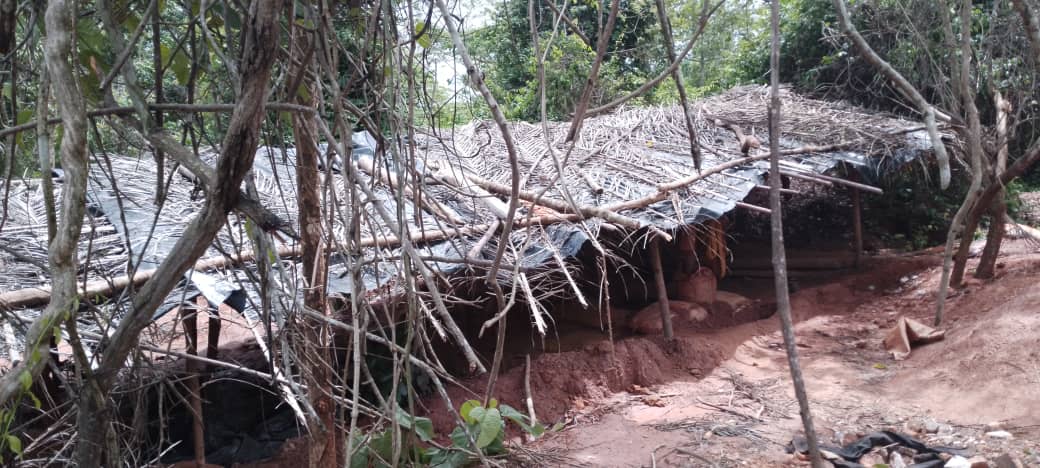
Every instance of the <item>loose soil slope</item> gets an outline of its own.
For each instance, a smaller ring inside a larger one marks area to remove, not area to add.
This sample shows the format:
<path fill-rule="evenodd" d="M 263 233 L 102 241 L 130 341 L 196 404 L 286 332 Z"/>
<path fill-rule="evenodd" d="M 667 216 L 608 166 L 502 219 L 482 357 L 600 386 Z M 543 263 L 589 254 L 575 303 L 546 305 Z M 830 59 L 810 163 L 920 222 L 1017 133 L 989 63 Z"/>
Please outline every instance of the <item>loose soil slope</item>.
<path fill-rule="evenodd" d="M 991 459 L 1007 452 L 1030 466 L 1040 466 L 1036 449 L 1040 444 L 1040 296 L 1040 255 L 1028 252 L 1026 243 L 1012 242 L 1006 248 L 996 280 L 981 282 L 973 279 L 947 301 L 946 340 L 915 349 L 907 361 L 895 361 L 881 348 L 884 335 L 902 315 L 931 324 L 940 257 L 934 251 L 911 255 L 873 258 L 863 272 L 796 292 L 792 297 L 800 352 L 817 427 L 827 443 L 838 445 L 860 434 L 884 428 L 915 434 L 929 443 L 967 447 Z M 564 360 L 572 367 L 553 371 L 552 389 L 535 387 L 534 396 L 545 416 L 555 417 L 561 397 L 570 393 L 570 407 L 564 411 L 568 427 L 533 444 L 532 449 L 566 454 L 575 464 L 592 466 L 781 466 L 803 464 L 784 452 L 783 446 L 801 429 L 776 317 L 714 332 L 681 330 L 678 349 L 647 353 L 648 360 L 635 363 L 621 361 L 620 373 L 634 376 L 613 385 L 588 385 L 607 370 L 601 367 L 581 373 L 576 355 Z M 640 348 L 652 338 L 631 338 L 620 342 L 616 349 Z M 998 426 L 1015 436 L 1010 440 L 987 437 L 983 434 Z M 706 366 L 717 360 L 720 364 L 702 375 Z M 549 355 L 535 362 L 535 374 Z M 624 390 L 606 395 L 601 392 L 620 387 Z"/>

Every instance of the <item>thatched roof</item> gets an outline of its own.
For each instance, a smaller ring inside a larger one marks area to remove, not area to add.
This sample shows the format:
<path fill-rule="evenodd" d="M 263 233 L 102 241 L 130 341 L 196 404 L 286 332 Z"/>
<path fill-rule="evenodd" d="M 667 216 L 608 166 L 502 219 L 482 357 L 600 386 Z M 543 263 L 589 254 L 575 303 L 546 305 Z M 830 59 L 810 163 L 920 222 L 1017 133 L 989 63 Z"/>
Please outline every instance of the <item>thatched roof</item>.
<path fill-rule="evenodd" d="M 633 231 L 640 227 L 669 231 L 724 215 L 765 180 L 766 161 L 744 163 L 669 191 L 661 186 L 696 177 L 681 109 L 673 106 L 623 110 L 586 120 L 580 142 L 572 148 L 562 141 L 569 123 L 548 123 L 550 148 L 540 124 L 511 123 L 518 149 L 523 191 L 537 193 L 558 205 L 612 210 L 611 223 Z M 362 170 L 359 177 L 373 186 L 382 207 L 402 221 L 433 269 L 446 277 L 465 271 L 468 251 L 496 220 L 495 205 L 504 205 L 507 197 L 491 193 L 510 183 L 510 170 L 502 137 L 493 122 L 477 122 L 457 128 L 423 132 L 416 136 L 414 158 L 399 175 L 389 156 L 366 133 L 355 134 L 354 156 Z M 81 273 L 86 282 L 106 281 L 126 274 L 131 250 L 140 270 L 152 269 L 168 254 L 177 236 L 202 203 L 193 196 L 193 183 L 168 169 L 169 189 L 161 209 L 155 205 L 155 164 L 148 155 L 126 156 L 96 154 L 92 161 L 89 194 L 90 211 L 80 246 Z M 927 151 L 931 144 L 917 123 L 832 102 L 814 100 L 783 91 L 783 149 L 839 145 L 843 149 L 785 156 L 785 169 L 793 173 L 841 175 L 856 169 L 866 181 Z M 0 294 L 47 286 L 46 224 L 41 184 L 37 179 L 14 182 L 0 252 Z M 531 269 L 531 284 L 535 287 L 541 270 L 547 279 L 591 238 L 598 236 L 603 218 L 580 219 L 526 202 L 521 213 L 528 221 L 513 233 L 505 262 Z M 705 171 L 744 158 L 731 131 L 718 124 L 729 123 L 767 142 L 767 88 L 744 87 L 693 104 Z M 374 200 L 367 200 L 361 236 L 365 241 L 364 291 L 383 294 L 397 290 L 393 280 L 399 273 L 397 231 L 376 214 Z M 267 146 L 259 150 L 254 175 L 261 203 L 293 225 L 296 221 L 295 160 L 293 150 Z M 169 297 L 167 309 L 202 292 L 215 303 L 236 299 L 241 310 L 251 310 L 249 297 L 257 297 L 247 265 L 196 273 Z M 245 222 L 235 214 L 207 255 L 217 257 L 249 248 Z M 348 185 L 339 171 L 329 173 L 322 199 L 346 201 Z M 332 294 L 349 294 L 353 289 L 343 263 L 333 265 L 329 288 Z M 390 182 L 403 174 L 411 187 L 421 186 L 422 207 L 416 207 L 412 197 L 398 197 Z M 333 234 L 339 246 L 347 240 L 347 226 L 338 215 Z M 470 266 L 493 257 L 496 240 L 493 236 Z M 117 297 L 107 303 L 111 317 L 118 320 L 123 302 Z M 35 317 L 37 304 L 14 312 L 27 321 Z M 5 332 L 0 329 L 0 354 L 6 354 Z M 509 281 L 512 271 L 506 268 L 499 279 Z M 286 236 L 283 247 L 290 249 L 296 244 Z M 644 206 L 633 206 L 633 200 L 651 200 Z M 544 288 L 547 294 L 559 293 L 558 288 Z M 201 154 L 212 162 L 215 152 Z M 558 178 L 557 164 L 565 169 Z"/>

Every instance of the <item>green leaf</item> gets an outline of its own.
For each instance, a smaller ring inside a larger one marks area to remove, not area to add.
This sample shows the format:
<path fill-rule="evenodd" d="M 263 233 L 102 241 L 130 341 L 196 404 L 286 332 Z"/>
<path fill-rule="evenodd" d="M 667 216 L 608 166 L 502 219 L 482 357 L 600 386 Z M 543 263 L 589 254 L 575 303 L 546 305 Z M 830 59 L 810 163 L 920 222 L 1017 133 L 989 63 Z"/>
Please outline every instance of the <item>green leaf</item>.
<path fill-rule="evenodd" d="M 59 325 L 55 325 L 52 330 L 55 345 L 56 344 L 60 344 L 62 339 L 62 333 L 61 329 Z"/>
<path fill-rule="evenodd" d="M 470 415 L 471 411 L 475 408 L 479 408 L 482 406 L 480 402 L 476 400 L 468 400 L 461 405 L 459 412 L 464 421 L 470 424 L 476 423 L 475 421 Z"/>
<path fill-rule="evenodd" d="M 23 370 L 19 376 L 19 380 L 21 387 L 23 391 L 27 391 L 31 388 L 32 384 L 32 377 L 31 373 L 27 370 Z"/>
<path fill-rule="evenodd" d="M 418 437 L 424 442 L 430 442 L 434 437 L 434 431 L 432 421 L 428 418 L 420 417 L 416 417 L 408 413 L 401 408 L 397 406 L 397 420 L 400 425 L 407 429 L 413 429 Z"/>
<path fill-rule="evenodd" d="M 17 455 L 21 456 L 22 452 L 22 446 L 21 442 L 19 438 L 13 435 L 9 434 L 5 436 L 6 442 L 11 451 Z"/>
<path fill-rule="evenodd" d="M 174 56 L 172 61 L 169 65 L 169 69 L 172 70 L 179 85 L 186 86 L 190 78 L 190 59 L 182 48 Z"/>
<path fill-rule="evenodd" d="M 417 22 L 415 26 L 415 31 L 416 39 L 417 43 L 425 49 L 429 49 L 432 45 L 432 41 L 429 32 L 429 28 L 427 27 L 425 22 Z"/>
<path fill-rule="evenodd" d="M 500 408 L 502 416 L 512 421 L 523 429 L 527 433 L 537 437 L 541 435 L 545 432 L 545 428 L 540 424 L 530 425 L 526 416 L 510 406 L 503 404 Z"/>
<path fill-rule="evenodd" d="M 29 395 L 33 403 L 34 408 L 39 409 L 43 408 L 42 407 L 42 403 L 39 399 L 34 393 L 30 392 Z"/>
<path fill-rule="evenodd" d="M 435 449 L 431 451 L 431 457 L 428 465 L 433 468 L 461 468 L 466 466 L 469 460 L 468 455 L 464 452 L 457 450 Z"/>
<path fill-rule="evenodd" d="M 18 113 L 16 117 L 16 125 L 27 123 L 32 119 L 34 113 L 32 109 L 21 109 Z M 16 136 L 16 145 L 20 146 L 22 144 L 23 136 L 23 132 L 19 132 Z"/>
<path fill-rule="evenodd" d="M 393 438 L 390 431 L 384 431 L 370 441 L 368 445 L 370 451 L 384 461 L 392 461 L 393 451 Z"/>
<path fill-rule="evenodd" d="M 33 109 L 22 109 L 17 113 L 16 124 L 19 125 L 23 124 L 28 123 L 34 114 Z"/>
<path fill-rule="evenodd" d="M 297 96 L 301 101 L 306 102 L 310 102 L 311 98 L 311 94 L 306 85 L 301 83 L 297 89 Z"/>
<path fill-rule="evenodd" d="M 464 448 L 469 447 L 470 443 L 466 431 L 466 429 L 461 426 L 456 426 L 448 437 L 452 440 L 452 445 L 457 448 Z"/>
<path fill-rule="evenodd" d="M 130 13 L 123 22 L 124 27 L 127 33 L 128 34 L 132 34 L 137 28 L 140 25 L 141 19 L 136 13 Z"/>
<path fill-rule="evenodd" d="M 492 398 L 489 401 L 487 408 L 497 408 L 499 403 L 496 399 Z"/>
<path fill-rule="evenodd" d="M 482 449 L 488 446 L 502 435 L 502 431 L 504 422 L 498 409 L 496 408 L 487 409 L 479 408 L 482 410 L 479 415 L 473 415 L 478 420 L 479 432 L 477 436 L 476 444 L 478 448 Z"/>

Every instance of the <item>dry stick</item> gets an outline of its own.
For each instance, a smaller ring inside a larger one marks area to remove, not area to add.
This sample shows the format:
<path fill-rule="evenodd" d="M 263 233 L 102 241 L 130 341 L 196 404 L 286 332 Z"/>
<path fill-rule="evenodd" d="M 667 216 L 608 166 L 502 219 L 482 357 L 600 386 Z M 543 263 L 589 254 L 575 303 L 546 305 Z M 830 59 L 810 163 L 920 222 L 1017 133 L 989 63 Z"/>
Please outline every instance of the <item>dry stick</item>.
<path fill-rule="evenodd" d="M 815 177 L 815 175 L 811 175 L 794 172 L 790 171 L 780 170 L 781 175 L 789 177 L 823 185 L 829 187 L 833 185 L 832 182 Z"/>
<path fill-rule="evenodd" d="M 870 185 L 856 182 L 836 177 L 829 176 L 822 174 L 814 173 L 810 175 L 808 174 L 790 171 L 780 171 L 785 174 L 794 177 L 807 178 L 805 180 L 816 179 L 812 181 L 819 183 L 825 181 L 827 186 L 832 183 L 846 186 L 851 188 L 868 192 L 880 195 L 884 194 L 883 189 Z"/>
<path fill-rule="evenodd" d="M 613 211 L 599 207 L 581 205 L 574 207 L 563 201 L 539 196 L 536 192 L 520 191 L 518 197 L 533 204 L 547 207 L 562 213 L 572 213 L 576 207 L 581 215 L 588 217 L 599 217 L 606 221 L 636 230 L 642 228 L 643 224 L 633 218 L 618 214 Z M 488 191 L 503 194 L 508 194 L 510 190 L 507 186 L 488 180 L 473 174 L 466 174 L 467 179 Z M 671 241 L 672 236 L 650 225 L 650 229 L 667 241 Z"/>
<path fill-rule="evenodd" d="M 630 100 L 641 96 L 664 80 L 677 70 L 696 42 L 706 28 L 708 20 L 720 6 L 721 7 L 725 0 L 720 0 L 717 4 L 709 8 L 709 4 L 705 3 L 699 20 L 698 29 L 674 61 L 656 77 L 645 83 L 635 90 L 627 95 L 603 105 L 590 109 L 585 113 L 585 117 L 590 117 L 608 112 Z"/>
<path fill-rule="evenodd" d="M 156 275 L 156 269 L 138 271 L 132 278 L 124 275 L 116 278 L 87 282 L 85 287 L 81 286 L 78 293 L 83 300 L 92 301 L 99 298 L 109 297 L 132 285 L 139 286 Z M 50 301 L 51 287 L 41 286 L 0 293 L 0 308 L 7 310 L 45 305 Z M 488 230 L 491 225 L 483 224 L 459 228 L 410 234 L 410 241 L 417 244 L 433 242 L 464 236 L 474 235 Z M 247 249 L 239 253 L 226 256 L 217 256 L 199 260 L 192 267 L 197 271 L 203 271 L 237 266 L 255 261 L 255 252 Z M 538 225 L 547 225 L 565 222 L 575 222 L 581 219 L 578 215 L 556 215 L 536 217 L 516 221 L 516 226 L 520 228 Z M 368 237 L 361 240 L 360 247 L 395 247 L 400 245 L 400 240 L 396 237 Z M 299 247 L 291 246 L 279 246 L 275 253 L 280 257 L 295 257 L 300 255 Z"/>
<path fill-rule="evenodd" d="M 854 188 L 851 189 L 852 205 L 853 228 L 854 240 L 853 244 L 854 248 L 854 265 L 859 268 L 863 249 L 863 240 L 860 190 Z"/>
<path fill-rule="evenodd" d="M 599 70 L 605 58 L 620 7 L 620 0 L 613 0 L 608 16 L 607 22 L 603 29 L 599 31 L 595 58 L 586 81 L 585 87 L 575 108 L 573 120 L 567 134 L 565 141 L 575 143 L 580 139 L 580 131 L 598 79 Z"/>
<path fill-rule="evenodd" d="M 432 175 L 433 179 L 466 194 L 475 199 L 479 200 L 490 211 L 498 218 L 504 220 L 509 214 L 509 209 L 508 205 L 497 198 L 480 187 L 468 182 L 466 176 L 457 174 L 463 169 L 457 167 L 447 167 Z M 508 197 L 509 192 L 505 193 Z"/>
<path fill-rule="evenodd" d="M 416 267 L 427 285 L 436 310 L 453 338 L 462 350 L 471 372 L 475 370 L 483 374 L 487 370 L 480 361 L 462 332 L 452 317 L 446 306 L 439 290 L 436 285 L 437 278 L 424 262 L 416 262 Z M 353 185 L 362 191 L 374 208 L 377 214 L 392 231 L 400 233 L 405 231 L 387 210 L 380 198 L 375 195 L 371 186 L 358 178 Z M 347 148 L 344 144 L 338 140 L 324 122 L 318 121 L 321 130 L 328 142 L 334 142 L 338 148 Z M 407 256 L 418 259 L 422 258 L 408 238 L 399 243 Z M 493 269 L 500 263 L 501 255 L 492 267 Z M 347 171 L 357 171 L 356 167 L 347 167 Z M 351 164 L 351 160 L 346 158 L 345 163 Z M 425 236 L 425 232 L 419 234 Z"/>
<path fill-rule="evenodd" d="M 770 197 L 772 242 L 774 277 L 774 286 L 777 298 L 777 306 L 792 380 L 809 449 L 810 460 L 813 468 L 823 467 L 808 398 L 799 361 L 797 346 L 792 318 L 787 276 L 786 257 L 783 233 L 783 221 L 780 190 L 781 182 L 779 158 L 781 106 L 779 79 L 779 57 L 780 41 L 779 20 L 780 0 L 771 0 L 771 28 L 772 36 L 771 59 L 771 92 L 769 110 L 770 181 L 771 188 Z"/>
<path fill-rule="evenodd" d="M 940 186 L 944 189 L 948 187 L 951 176 L 949 156 L 939 133 L 936 122 L 937 111 L 911 83 L 890 64 L 883 59 L 875 52 L 858 31 L 852 22 L 844 0 L 833 0 L 842 29 L 859 51 L 863 59 L 869 63 L 893 83 L 901 94 L 911 100 L 924 117 L 924 122 L 927 128 L 939 166 L 940 178 Z M 962 81 L 968 81 L 966 77 L 962 76 Z"/>
<path fill-rule="evenodd" d="M 86 131 L 87 122 L 82 94 L 76 85 L 73 68 L 68 61 L 72 51 L 76 4 L 60 0 L 50 0 L 45 15 L 47 34 L 44 44 L 44 58 L 52 84 L 53 97 L 58 106 L 65 131 L 60 150 L 65 176 L 65 189 L 60 212 L 60 222 L 54 239 L 49 243 L 49 259 L 54 286 L 49 299 L 49 305 L 28 329 L 25 340 L 25 355 L 30 357 L 0 376 L 0 406 L 22 393 L 21 380 L 27 375 L 34 380 L 46 366 L 53 329 L 70 316 L 77 297 L 76 276 L 78 261 L 76 246 L 79 240 L 86 208 L 86 192 L 88 173 L 88 161 Z M 34 128 L 38 122 L 30 122 Z"/>
<path fill-rule="evenodd" d="M 150 23 L 143 20 L 152 16 L 158 2 L 157 0 L 151 0 L 141 18 L 142 18 L 132 35 L 128 46 L 124 48 L 109 72 L 100 83 L 99 88 L 103 93 L 107 89 L 112 82 L 120 73 L 127 60 L 136 48 L 136 46 L 144 30 L 144 27 Z"/>
<path fill-rule="evenodd" d="M 502 310 L 505 306 L 505 297 L 497 278 L 498 271 L 514 224 L 514 218 L 519 201 L 517 195 L 520 190 L 520 173 L 518 152 L 506 119 L 495 98 L 483 80 L 484 75 L 470 55 L 454 23 L 454 19 L 443 0 L 435 0 L 436 5 L 441 12 L 447 29 L 457 50 L 463 58 L 471 84 L 480 92 L 501 132 L 507 150 L 510 168 L 511 188 L 508 211 L 499 240 L 493 265 L 489 269 L 485 280 L 493 289 L 498 307 Z M 506 320 L 499 322 L 495 350 L 485 398 L 485 406 L 489 403 L 501 364 L 502 355 L 504 351 Z"/>
<path fill-rule="evenodd" d="M 578 25 L 555 5 L 553 0 L 544 0 L 544 2 L 557 16 L 563 20 L 570 30 L 578 36 L 590 49 L 595 47 L 590 38 L 582 31 Z"/>
<path fill-rule="evenodd" d="M 650 249 L 651 261 L 657 294 L 663 333 L 665 340 L 670 340 L 674 339 L 670 307 L 660 254 L 660 240 L 655 237 L 651 242 Z"/>
<path fill-rule="evenodd" d="M 159 111 L 189 113 L 228 113 L 234 110 L 235 104 L 188 104 L 166 103 L 161 104 L 149 103 L 147 109 L 153 111 Z M 86 112 L 86 116 L 90 118 L 133 114 L 137 111 L 133 107 L 124 106 L 120 107 L 107 107 Z M 278 102 L 270 102 L 267 106 L 268 110 L 274 111 L 285 112 L 314 113 L 316 109 L 308 108 L 303 106 Z M 33 122 L 0 129 L 0 138 L 25 131 L 36 130 L 37 123 Z M 62 123 L 61 118 L 52 118 L 45 121 L 50 126 Z"/>
<path fill-rule="evenodd" d="M 694 161 L 695 167 L 698 173 L 701 169 L 702 157 L 696 131 L 693 114 L 689 104 L 681 72 L 678 68 L 672 72 L 672 77 L 678 91 L 680 103 L 682 107 L 689 139 L 691 156 Z M 664 0 L 655 0 L 656 7 L 661 27 L 668 59 L 671 62 L 676 62 L 672 30 Z"/>
<path fill-rule="evenodd" d="M 402 190 L 405 196 L 427 209 L 436 216 L 440 217 L 446 221 L 456 225 L 463 225 L 467 222 L 454 210 L 431 197 L 419 195 L 418 196 L 409 184 L 399 184 L 396 175 L 387 171 L 383 171 L 380 167 L 376 167 L 372 158 L 367 156 L 358 156 L 357 161 L 358 167 L 368 175 L 376 178 L 391 188 Z"/>
<path fill-rule="evenodd" d="M 524 385 L 525 401 L 528 411 L 530 420 L 529 424 L 533 427 L 537 425 L 537 417 L 535 411 L 533 400 L 533 394 L 531 390 L 530 379 L 531 362 L 530 355 L 526 353 L 525 358 Z M 529 440 L 533 440 L 535 436 L 528 434 Z"/>

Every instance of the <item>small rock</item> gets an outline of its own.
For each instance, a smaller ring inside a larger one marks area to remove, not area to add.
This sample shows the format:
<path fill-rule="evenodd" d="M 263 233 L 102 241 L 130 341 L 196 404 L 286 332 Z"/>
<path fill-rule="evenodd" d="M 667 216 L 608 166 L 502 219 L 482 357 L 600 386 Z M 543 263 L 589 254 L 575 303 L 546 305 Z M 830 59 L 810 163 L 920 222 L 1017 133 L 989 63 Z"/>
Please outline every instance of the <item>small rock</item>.
<path fill-rule="evenodd" d="M 986 431 L 999 431 L 1005 429 L 1004 423 L 1000 421 L 994 421 L 986 424 Z"/>
<path fill-rule="evenodd" d="M 857 433 L 847 433 L 842 437 L 841 442 L 841 446 L 846 446 L 851 444 L 863 437 L 863 434 Z"/>
<path fill-rule="evenodd" d="M 944 468 L 972 468 L 969 460 L 961 456 L 953 456 L 945 463 Z"/>
<path fill-rule="evenodd" d="M 991 466 L 985 458 L 980 456 L 975 456 L 968 460 L 970 464 L 970 468 L 990 468 Z"/>
<path fill-rule="evenodd" d="M 922 433 L 926 431 L 924 425 L 921 421 L 914 419 L 907 421 L 905 425 L 905 429 L 909 432 L 918 433 Z"/>
<path fill-rule="evenodd" d="M 890 468 L 906 468 L 907 465 L 902 456 L 897 452 L 893 452 L 890 456 L 888 464 Z"/>
<path fill-rule="evenodd" d="M 902 276 L 899 281 L 901 284 L 905 284 L 910 281 L 910 278 L 906 276 Z"/>
<path fill-rule="evenodd" d="M 1007 431 L 1001 430 L 985 432 L 986 437 L 1001 439 L 1012 439 L 1013 435 Z"/>
<path fill-rule="evenodd" d="M 640 395 L 650 395 L 650 390 L 645 387 L 641 386 L 637 384 L 633 384 L 629 389 L 629 393 Z"/>
<path fill-rule="evenodd" d="M 938 433 L 940 429 L 940 425 L 936 422 L 930 420 L 925 422 L 924 427 L 926 433 L 933 434 Z"/>
<path fill-rule="evenodd" d="M 872 452 L 862 456 L 859 460 L 860 464 L 868 467 L 872 467 L 876 465 L 884 465 L 885 461 L 883 455 L 878 452 Z M 965 466 L 965 468 L 969 468 L 971 467 Z"/>
<path fill-rule="evenodd" d="M 1007 454 L 1004 454 L 994 460 L 992 464 L 993 468 L 1023 468 L 1023 463 Z"/>

